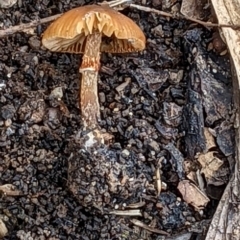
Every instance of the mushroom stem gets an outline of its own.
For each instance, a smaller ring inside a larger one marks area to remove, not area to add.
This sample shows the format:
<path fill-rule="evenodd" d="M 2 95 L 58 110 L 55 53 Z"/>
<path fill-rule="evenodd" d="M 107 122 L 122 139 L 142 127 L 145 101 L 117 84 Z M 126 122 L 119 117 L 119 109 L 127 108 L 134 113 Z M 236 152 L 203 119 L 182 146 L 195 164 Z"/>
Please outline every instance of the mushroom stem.
<path fill-rule="evenodd" d="M 102 34 L 98 32 L 94 32 L 86 37 L 86 42 L 85 49 L 82 63 L 79 70 L 82 75 L 81 84 L 80 100 L 81 112 L 83 121 L 85 128 L 93 129 L 98 128 L 98 121 L 100 118 L 100 110 L 98 98 L 98 90 L 97 86 L 98 82 L 98 72 L 100 65 L 100 50 Z"/>

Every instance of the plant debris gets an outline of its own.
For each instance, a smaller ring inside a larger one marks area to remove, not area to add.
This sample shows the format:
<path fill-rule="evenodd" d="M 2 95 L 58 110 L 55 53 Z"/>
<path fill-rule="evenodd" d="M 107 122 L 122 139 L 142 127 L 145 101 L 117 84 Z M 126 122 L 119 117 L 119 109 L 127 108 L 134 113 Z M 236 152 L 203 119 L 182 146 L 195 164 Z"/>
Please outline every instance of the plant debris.
<path fill-rule="evenodd" d="M 146 49 L 139 53 L 113 55 L 108 53 L 102 53 L 100 74 L 98 85 L 101 119 L 99 124 L 103 133 L 108 133 L 115 137 L 106 144 L 98 144 L 89 148 L 84 147 L 88 132 L 84 128 L 79 103 L 79 56 L 66 53 L 55 53 L 48 51 L 41 46 L 41 37 L 48 24 L 38 20 L 55 16 L 81 5 L 93 4 L 93 1 L 37 1 L 27 0 L 18 2 L 10 8 L 0 10 L 1 29 L 5 34 L 7 29 L 24 24 L 31 26 L 31 31 L 17 32 L 1 35 L 0 48 L 0 219 L 4 227 L 4 240 L 17 239 L 150 239 L 181 239 L 202 238 L 205 234 L 234 165 L 234 110 L 232 106 L 232 88 L 229 58 L 227 54 L 222 55 L 209 46 L 213 39 L 214 31 L 197 25 L 189 25 L 189 21 L 174 18 L 168 19 L 157 11 L 168 11 L 171 17 L 175 13 L 180 11 L 181 1 L 153 1 L 148 3 L 136 1 L 143 8 L 136 9 L 132 3 L 121 12 L 140 26 L 147 38 Z"/>

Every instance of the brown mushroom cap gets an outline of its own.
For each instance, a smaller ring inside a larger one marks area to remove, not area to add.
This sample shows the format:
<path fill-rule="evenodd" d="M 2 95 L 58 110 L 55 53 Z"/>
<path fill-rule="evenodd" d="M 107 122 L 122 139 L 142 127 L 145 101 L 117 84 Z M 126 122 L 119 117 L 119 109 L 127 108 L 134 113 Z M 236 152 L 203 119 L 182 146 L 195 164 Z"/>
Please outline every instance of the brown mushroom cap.
<path fill-rule="evenodd" d="M 86 36 L 93 33 L 95 31 L 102 33 L 103 37 L 102 39 L 101 52 L 109 52 L 122 53 L 127 52 L 140 51 L 144 49 L 146 40 L 142 31 L 132 20 L 120 13 L 108 7 L 104 7 L 96 5 L 90 5 L 88 6 L 78 7 L 67 12 L 51 24 L 44 33 L 42 40 L 43 45 L 48 49 L 52 51 L 75 53 L 83 53 L 84 49 Z"/>

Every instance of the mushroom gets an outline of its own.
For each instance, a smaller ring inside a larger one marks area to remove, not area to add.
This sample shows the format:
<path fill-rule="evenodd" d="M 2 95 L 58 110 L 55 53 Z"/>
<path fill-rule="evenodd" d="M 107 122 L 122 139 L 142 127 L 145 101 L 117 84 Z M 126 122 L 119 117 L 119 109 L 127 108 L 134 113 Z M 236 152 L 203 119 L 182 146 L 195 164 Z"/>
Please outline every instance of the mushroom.
<path fill-rule="evenodd" d="M 89 129 L 95 133 L 100 133 L 98 122 L 100 119 L 100 110 L 98 98 L 97 83 L 98 73 L 100 66 L 100 52 L 119 53 L 123 53 L 140 51 L 144 49 L 146 40 L 142 31 L 132 20 L 120 13 L 107 6 L 89 5 L 72 9 L 64 14 L 49 26 L 43 35 L 42 42 L 43 46 L 52 51 L 59 52 L 65 52 L 78 54 L 83 52 L 83 58 L 79 70 L 82 75 L 80 97 L 80 105 L 82 117 L 85 129 Z M 101 138 L 100 134 L 96 135 Z"/>

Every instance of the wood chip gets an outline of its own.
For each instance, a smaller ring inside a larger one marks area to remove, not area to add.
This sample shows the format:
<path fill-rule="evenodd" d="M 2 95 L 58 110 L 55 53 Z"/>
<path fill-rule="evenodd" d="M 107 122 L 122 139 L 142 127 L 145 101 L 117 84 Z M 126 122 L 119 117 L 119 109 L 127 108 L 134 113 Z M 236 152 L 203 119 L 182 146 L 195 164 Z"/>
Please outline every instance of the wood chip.
<path fill-rule="evenodd" d="M 24 194 L 20 191 L 15 189 L 15 186 L 11 184 L 6 184 L 1 186 L 0 187 L 0 193 L 1 191 L 4 195 L 9 196 L 20 196 Z"/>
<path fill-rule="evenodd" d="M 5 224 L 0 218 L 0 239 L 4 238 L 7 234 L 8 233 L 8 229 L 7 229 Z"/>
<path fill-rule="evenodd" d="M 116 86 L 116 91 L 119 92 L 123 91 L 129 84 L 131 80 L 131 78 L 126 78 L 125 81 L 126 82 L 124 82 L 117 87 Z"/>
<path fill-rule="evenodd" d="M 206 144 L 206 150 L 208 150 L 212 148 L 216 147 L 216 145 L 214 137 L 211 132 L 212 131 L 208 129 L 210 128 L 204 128 L 204 133 Z"/>
<path fill-rule="evenodd" d="M 202 166 L 201 173 L 203 173 L 207 181 L 213 178 L 219 170 L 223 164 L 224 162 L 214 155 L 215 152 L 209 152 L 205 154 L 200 154 L 198 157 L 198 161 L 201 165 Z"/>
<path fill-rule="evenodd" d="M 187 180 L 182 180 L 184 181 L 180 181 L 178 185 L 178 189 L 182 195 L 185 202 L 186 202 L 194 207 L 198 210 L 204 209 L 210 200 L 200 189 L 189 181 Z"/>

